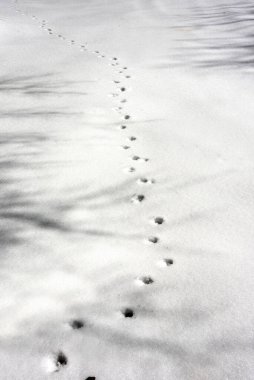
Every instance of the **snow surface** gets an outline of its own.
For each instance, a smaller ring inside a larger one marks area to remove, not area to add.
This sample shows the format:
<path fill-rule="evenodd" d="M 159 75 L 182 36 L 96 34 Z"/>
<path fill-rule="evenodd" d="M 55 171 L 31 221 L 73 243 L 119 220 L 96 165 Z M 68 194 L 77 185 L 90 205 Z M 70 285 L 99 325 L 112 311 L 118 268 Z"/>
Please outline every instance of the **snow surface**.
<path fill-rule="evenodd" d="M 0 280 L 0 380 L 84 380 L 91 377 L 101 380 L 241 380 L 253 380 L 254 268 L 254 156 L 253 57 L 254 7 L 251 1 L 219 0 L 43 0 L 0 0 L 0 168 L 0 241 L 1 245 Z"/>

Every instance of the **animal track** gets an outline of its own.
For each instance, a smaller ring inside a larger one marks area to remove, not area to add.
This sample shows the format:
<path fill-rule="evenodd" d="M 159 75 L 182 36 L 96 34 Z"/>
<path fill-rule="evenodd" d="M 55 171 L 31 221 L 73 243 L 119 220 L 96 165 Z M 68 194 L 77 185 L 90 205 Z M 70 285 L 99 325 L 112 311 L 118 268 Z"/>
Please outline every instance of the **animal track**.
<path fill-rule="evenodd" d="M 133 167 L 129 167 L 131 168 L 127 168 L 126 167 L 125 172 L 132 173 L 136 171 L 137 170 Z"/>
<path fill-rule="evenodd" d="M 143 158 L 136 155 L 133 155 L 131 159 L 135 161 L 147 162 L 150 160 L 147 158 Z"/>
<path fill-rule="evenodd" d="M 62 368 L 68 364 L 68 360 L 65 354 L 61 351 L 58 352 L 44 359 L 43 364 L 43 366 L 47 372 L 51 373 L 60 371 Z"/>
<path fill-rule="evenodd" d="M 155 282 L 154 281 L 150 276 L 143 276 L 136 279 L 136 281 L 137 285 L 141 286 L 145 285 L 149 285 Z"/>
<path fill-rule="evenodd" d="M 78 320 L 76 319 L 71 321 L 70 320 L 69 324 L 72 329 L 80 329 L 84 327 L 84 322 L 82 320 Z"/>
<path fill-rule="evenodd" d="M 155 182 L 155 180 L 153 179 L 148 179 L 144 177 L 142 177 L 138 179 L 137 182 L 139 184 L 154 184 Z"/>
<path fill-rule="evenodd" d="M 126 318 L 133 318 L 135 315 L 134 311 L 132 311 L 134 310 L 130 308 L 126 308 L 122 310 L 122 315 Z"/>
<path fill-rule="evenodd" d="M 157 225 L 162 225 L 165 221 L 163 217 L 156 217 L 152 219 L 152 222 Z"/>
<path fill-rule="evenodd" d="M 174 263 L 173 259 L 170 259 L 167 258 L 163 259 L 158 262 L 158 266 L 163 267 L 168 267 L 174 264 Z"/>
<path fill-rule="evenodd" d="M 120 65 L 119 61 L 117 57 L 113 57 L 105 63 L 115 67 L 112 71 L 117 75 L 111 78 L 111 86 L 113 81 L 116 86 L 108 96 L 115 98 L 119 97 L 119 99 L 112 99 L 116 101 L 114 109 L 120 113 L 119 118 L 126 121 L 131 119 L 130 115 L 125 113 L 119 105 L 126 104 L 129 91 L 129 85 L 123 80 L 132 78 L 128 73 L 128 67 Z M 47 360 L 47 372 L 57 372 L 59 371 L 68 364 L 68 357 L 61 351 L 60 351 L 50 356 Z M 98 58 L 106 58 L 99 50 L 90 50 L 89 46 L 85 45 L 80 45 L 74 40 L 67 39 L 66 44 L 70 50 L 70 45 L 74 45 L 82 51 L 87 51 L 92 54 L 96 54 Z M 135 280 L 138 286 L 150 285 L 154 283 L 153 278 L 149 276 L 141 276 Z M 74 330 L 78 330 L 84 328 L 85 324 L 82 319 L 74 319 L 68 322 L 69 326 Z M 135 317 L 135 312 L 131 307 L 127 307 L 121 310 L 121 313 L 124 318 L 131 318 Z M 134 194 L 130 200 L 134 203 L 141 203 L 147 198 L 142 194 Z M 42 20 L 41 24 L 40 24 L 43 29 L 50 34 L 55 34 L 55 29 L 51 29 L 46 21 L 47 20 Z M 145 177 L 140 177 L 136 182 L 143 185 L 156 183 L 153 179 L 149 179 Z M 173 264 L 173 259 L 162 259 L 157 264 L 161 266 L 167 267 Z M 155 244 L 159 242 L 159 238 L 156 236 L 150 236 L 145 239 L 150 243 Z M 134 161 L 142 161 L 146 162 L 150 159 L 141 157 L 138 155 L 134 155 L 130 158 Z M 160 217 L 156 217 L 151 221 L 155 224 L 160 225 L 164 223 L 164 218 Z M 124 131 L 130 125 L 126 122 L 122 121 L 123 124 L 117 127 Z M 136 167 L 129 167 L 123 170 L 128 173 L 132 173 L 136 171 Z M 133 142 L 138 139 L 134 136 L 129 136 L 127 140 Z M 89 376 L 82 380 L 96 380 L 96 376 Z M 127 150 L 132 147 L 126 144 L 121 146 L 122 149 Z M 56 35 L 62 40 L 66 40 L 66 37 L 61 34 Z M 35 15 L 31 16 L 35 19 L 37 19 Z M 124 74 L 121 76 L 116 74 Z M 119 76 L 120 80 L 117 79 Z"/>
<path fill-rule="evenodd" d="M 145 158 L 141 157 L 140 160 L 142 162 L 148 162 L 149 160 L 149 158 Z"/>
<path fill-rule="evenodd" d="M 151 244 L 155 244 L 159 242 L 159 238 L 154 236 L 152 236 L 148 238 L 148 242 L 153 243 Z"/>
<path fill-rule="evenodd" d="M 134 195 L 131 199 L 132 202 L 135 203 L 140 203 L 144 201 L 145 200 L 145 196 L 141 194 L 137 194 L 139 195 Z"/>

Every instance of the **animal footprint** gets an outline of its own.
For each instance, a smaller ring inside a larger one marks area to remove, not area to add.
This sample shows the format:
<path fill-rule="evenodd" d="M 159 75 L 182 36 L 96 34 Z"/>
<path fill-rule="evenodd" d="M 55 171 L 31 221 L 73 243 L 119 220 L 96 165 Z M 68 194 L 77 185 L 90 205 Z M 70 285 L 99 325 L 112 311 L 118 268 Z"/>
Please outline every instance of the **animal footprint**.
<path fill-rule="evenodd" d="M 139 184 L 154 184 L 155 182 L 155 180 L 153 179 L 148 179 L 144 177 L 142 177 L 138 179 L 137 182 Z"/>
<path fill-rule="evenodd" d="M 120 128 L 121 129 L 123 130 L 127 128 L 127 126 L 125 125 L 121 125 Z"/>
<path fill-rule="evenodd" d="M 136 284 L 140 286 L 149 285 L 155 282 L 154 281 L 150 276 L 143 276 L 136 279 Z"/>
<path fill-rule="evenodd" d="M 149 160 L 149 158 L 145 158 L 141 157 L 140 160 L 142 162 L 148 162 Z"/>
<path fill-rule="evenodd" d="M 43 364 L 43 366 L 46 371 L 46 372 L 51 373 L 60 371 L 63 367 L 67 365 L 68 361 L 67 357 L 66 356 L 63 352 L 59 351 L 59 352 L 52 355 L 44 359 Z"/>
<path fill-rule="evenodd" d="M 92 377 L 94 376 L 90 377 L 88 377 L 84 380 L 96 380 L 96 377 Z"/>
<path fill-rule="evenodd" d="M 124 118 L 125 120 L 129 120 L 130 119 L 130 115 L 125 115 Z"/>
<path fill-rule="evenodd" d="M 163 217 L 156 217 L 152 219 L 152 223 L 153 223 L 157 225 L 162 225 L 165 221 Z"/>
<path fill-rule="evenodd" d="M 161 260 L 156 264 L 160 267 L 168 267 L 172 265 L 173 265 L 174 262 L 173 259 L 170 259 L 166 258 Z"/>
<path fill-rule="evenodd" d="M 130 173 L 132 173 L 136 171 L 137 170 L 133 167 L 129 167 L 131 168 L 127 168 L 126 167 L 125 172 Z"/>
<path fill-rule="evenodd" d="M 130 141 L 134 141 L 138 139 L 134 136 L 132 136 L 128 137 L 129 142 Z"/>
<path fill-rule="evenodd" d="M 134 313 L 133 309 L 129 308 L 126 308 L 121 311 L 122 315 L 126 318 L 133 318 L 135 315 L 135 311 Z"/>
<path fill-rule="evenodd" d="M 77 330 L 75 329 L 80 329 L 84 327 L 84 322 L 82 320 L 78 320 L 76 319 L 71 321 L 70 320 L 69 324 L 72 329 Z"/>
<path fill-rule="evenodd" d="M 147 158 L 143 158 L 136 155 L 134 155 L 133 157 L 132 155 L 132 160 L 144 162 L 146 162 L 150 160 Z"/>
<path fill-rule="evenodd" d="M 145 200 L 145 196 L 141 194 L 137 194 L 139 195 L 134 195 L 131 199 L 132 202 L 138 204 L 136 203 L 140 203 Z"/>
<path fill-rule="evenodd" d="M 148 238 L 148 242 L 154 244 L 155 244 L 159 242 L 159 238 L 154 236 L 152 236 Z"/>
<path fill-rule="evenodd" d="M 123 145 L 122 148 L 125 150 L 127 150 L 131 148 L 131 147 L 127 145 Z"/>

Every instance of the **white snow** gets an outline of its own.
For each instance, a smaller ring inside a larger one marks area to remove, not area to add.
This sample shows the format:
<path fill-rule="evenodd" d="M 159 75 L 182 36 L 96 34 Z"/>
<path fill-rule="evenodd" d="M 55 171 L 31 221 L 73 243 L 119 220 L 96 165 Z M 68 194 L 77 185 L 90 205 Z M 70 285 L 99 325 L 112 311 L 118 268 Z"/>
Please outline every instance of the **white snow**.
<path fill-rule="evenodd" d="M 253 54 L 254 8 L 250 0 L 239 2 L 235 0 L 180 0 L 71 0 L 0 0 L 0 245 L 0 380 L 43 380 L 47 379 L 84 380 L 90 377 L 103 380 L 249 380 L 253 380 L 254 266 L 253 254 L 254 238 L 254 159 Z M 85 325 L 78 329 L 69 327 L 72 320 L 82 321 Z M 67 358 L 62 365 L 56 358 L 61 351 Z M 124 317 L 123 310 L 132 310 L 134 318 Z"/>

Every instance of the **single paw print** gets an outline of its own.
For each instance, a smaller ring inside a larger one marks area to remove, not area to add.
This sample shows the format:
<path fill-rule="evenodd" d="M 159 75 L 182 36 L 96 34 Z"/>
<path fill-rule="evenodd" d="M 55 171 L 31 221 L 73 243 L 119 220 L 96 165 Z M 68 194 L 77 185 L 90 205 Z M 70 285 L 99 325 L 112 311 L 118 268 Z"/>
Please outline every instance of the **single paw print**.
<path fill-rule="evenodd" d="M 147 237 L 149 238 L 147 239 L 149 243 L 155 244 L 159 242 L 159 238 L 155 236 L 149 236 L 151 237 Z"/>
<path fill-rule="evenodd" d="M 163 217 L 157 217 L 153 218 L 151 222 L 154 224 L 158 225 L 162 225 L 165 221 Z"/>
<path fill-rule="evenodd" d="M 80 329 L 84 327 L 84 323 L 83 320 L 77 319 L 75 319 L 71 321 L 70 320 L 69 324 L 72 329 L 77 330 L 75 329 Z"/>
<path fill-rule="evenodd" d="M 159 261 L 158 261 L 157 265 L 160 267 L 169 267 L 173 265 L 174 263 L 173 259 L 167 258 L 165 258 L 163 259 Z"/>
<path fill-rule="evenodd" d="M 154 280 L 149 276 L 141 276 L 143 277 L 138 277 L 136 280 L 136 284 L 140 286 L 149 285 L 153 284 L 154 282 Z"/>
<path fill-rule="evenodd" d="M 135 313 L 133 309 L 129 308 L 126 308 L 121 311 L 122 315 L 126 318 L 133 318 L 135 315 Z"/>
<path fill-rule="evenodd" d="M 132 203 L 136 203 L 137 204 L 143 202 L 145 200 L 145 196 L 142 194 L 136 194 L 138 195 L 134 195 L 131 199 Z"/>

